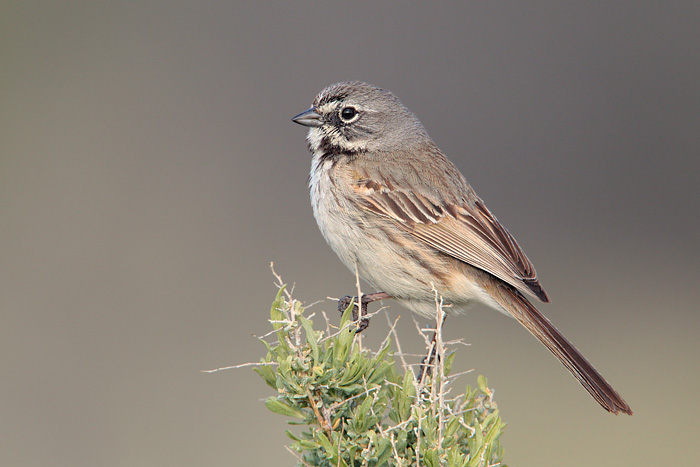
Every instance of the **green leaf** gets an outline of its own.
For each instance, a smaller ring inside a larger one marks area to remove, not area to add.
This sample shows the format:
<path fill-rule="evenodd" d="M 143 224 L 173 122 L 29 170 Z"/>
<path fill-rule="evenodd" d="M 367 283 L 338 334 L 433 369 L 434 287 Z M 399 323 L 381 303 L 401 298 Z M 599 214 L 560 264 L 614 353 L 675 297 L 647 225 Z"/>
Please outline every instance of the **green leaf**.
<path fill-rule="evenodd" d="M 306 418 L 304 414 L 300 410 L 282 402 L 273 396 L 267 399 L 265 403 L 266 407 L 272 412 L 287 416 L 294 417 L 302 419 Z"/>
<path fill-rule="evenodd" d="M 340 329 L 343 329 L 349 326 L 353 319 L 352 316 L 352 310 L 355 302 L 351 300 L 351 302 L 347 308 L 343 311 L 341 318 L 340 325 Z"/>
<path fill-rule="evenodd" d="M 488 389 L 486 376 L 480 375 L 477 378 L 477 385 L 483 394 L 489 395 L 490 394 L 490 390 Z"/>
<path fill-rule="evenodd" d="M 444 375 L 446 376 L 450 374 L 452 366 L 456 353 L 457 352 L 452 352 L 448 354 L 447 358 L 445 358 L 444 369 Z"/>
<path fill-rule="evenodd" d="M 375 358 L 376 361 L 384 361 L 389 353 L 391 349 L 391 338 L 387 338 L 385 343 L 384 345 L 377 354 Z"/>
<path fill-rule="evenodd" d="M 469 447 L 471 458 L 469 465 L 471 467 L 478 467 L 481 465 L 481 461 L 482 453 L 484 449 L 484 443 L 483 438 L 482 429 L 477 421 L 475 419 L 474 424 L 475 434 L 469 440 Z"/>
<path fill-rule="evenodd" d="M 261 376 L 266 383 L 267 384 L 274 389 L 277 389 L 276 373 L 275 372 L 271 365 L 262 365 L 262 366 L 252 369 Z"/>
<path fill-rule="evenodd" d="M 311 321 L 306 318 L 302 316 L 299 316 L 299 320 L 306 333 L 306 339 L 311 348 L 313 357 L 313 364 L 315 365 L 319 363 L 320 359 L 320 351 L 315 332 L 312 325 Z"/>
<path fill-rule="evenodd" d="M 377 455 L 377 460 L 376 464 L 378 467 L 384 465 L 390 459 L 392 454 L 392 450 L 391 441 L 386 438 L 379 438 L 377 441 L 377 445 L 376 449 Z"/>
<path fill-rule="evenodd" d="M 348 359 L 352 345 L 355 333 L 355 329 L 342 328 L 340 329 L 345 329 L 338 334 L 334 340 L 334 359 L 333 364 L 335 368 L 341 368 L 344 366 Z"/>
<path fill-rule="evenodd" d="M 398 414 L 400 418 L 399 422 L 408 420 L 411 415 L 412 405 L 416 395 L 415 381 L 412 372 L 408 371 L 405 374 L 401 390 L 398 394 Z"/>
<path fill-rule="evenodd" d="M 272 304 L 271 309 L 271 319 L 273 327 L 276 331 L 283 327 L 283 323 L 279 322 L 286 319 L 286 315 L 283 311 L 284 305 L 283 293 L 286 287 L 286 283 L 285 285 L 281 286 Z"/>
<path fill-rule="evenodd" d="M 299 445 L 308 450 L 317 449 L 321 447 L 318 443 L 308 440 L 299 440 L 298 443 Z"/>
<path fill-rule="evenodd" d="M 447 438 L 452 438 L 455 434 L 456 432 L 461 426 L 459 422 L 459 417 L 453 417 L 447 422 L 444 436 Z"/>
<path fill-rule="evenodd" d="M 315 438 L 323 448 L 329 456 L 335 456 L 335 451 L 336 451 L 328 438 L 324 433 L 320 431 L 315 431 Z"/>
<path fill-rule="evenodd" d="M 440 465 L 439 457 L 438 453 L 436 449 L 430 449 L 423 453 L 424 457 L 425 464 L 430 467 L 439 467 Z"/>

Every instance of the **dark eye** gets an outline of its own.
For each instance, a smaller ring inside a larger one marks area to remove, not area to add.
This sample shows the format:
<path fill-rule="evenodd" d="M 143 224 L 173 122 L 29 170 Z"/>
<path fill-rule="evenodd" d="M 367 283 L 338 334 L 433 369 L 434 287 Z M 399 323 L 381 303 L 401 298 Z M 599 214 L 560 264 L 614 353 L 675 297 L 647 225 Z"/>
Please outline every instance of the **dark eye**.
<path fill-rule="evenodd" d="M 347 106 L 342 109 L 340 113 L 341 119 L 342 119 L 347 122 L 353 120 L 357 115 L 357 111 L 354 107 L 350 106 Z"/>

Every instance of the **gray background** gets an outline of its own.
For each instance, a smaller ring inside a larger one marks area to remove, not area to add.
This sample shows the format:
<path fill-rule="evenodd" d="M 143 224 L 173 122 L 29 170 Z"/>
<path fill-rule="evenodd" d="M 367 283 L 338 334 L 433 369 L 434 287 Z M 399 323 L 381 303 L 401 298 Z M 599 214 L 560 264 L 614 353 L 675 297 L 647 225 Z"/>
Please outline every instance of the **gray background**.
<path fill-rule="evenodd" d="M 289 121 L 328 83 L 358 78 L 392 90 L 419 118 L 533 260 L 553 303 L 541 308 L 620 391 L 636 412 L 632 418 L 604 413 L 549 353 L 512 320 L 481 308 L 449 322 L 448 338 L 464 337 L 472 346 L 458 349 L 457 368 L 487 375 L 508 426 L 503 442 L 510 465 L 690 465 L 698 458 L 699 279 L 700 2 L 463 2 L 459 5 L 412 3 L 250 2 L 54 2 L 40 7 L 32 2 L 4 2 L 0 10 L 0 463 L 16 466 L 290 465 L 284 419 L 268 412 L 260 401 L 272 393 L 249 368 L 208 375 L 199 370 L 257 360 L 265 349 L 250 335 L 266 333 L 269 305 L 276 291 L 268 265 L 271 260 L 285 280 L 296 283 L 296 297 L 308 303 L 353 292 L 355 280 L 324 243 L 313 219 L 305 184 L 310 158 L 305 146 L 305 130 Z M 401 340 L 410 351 L 422 348 L 406 311 L 392 304 L 390 315 L 402 315 Z M 383 317 L 369 331 L 370 343 L 387 332 Z M 324 300 L 313 309 L 333 311 L 335 303 Z"/>

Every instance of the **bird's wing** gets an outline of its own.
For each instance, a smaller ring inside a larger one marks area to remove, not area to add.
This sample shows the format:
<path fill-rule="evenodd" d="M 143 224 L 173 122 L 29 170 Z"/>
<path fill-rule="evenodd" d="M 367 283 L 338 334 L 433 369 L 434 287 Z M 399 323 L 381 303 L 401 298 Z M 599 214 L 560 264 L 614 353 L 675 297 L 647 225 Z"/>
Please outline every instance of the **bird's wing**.
<path fill-rule="evenodd" d="M 533 294 L 546 303 L 549 298 L 539 282 L 534 267 L 514 238 L 491 213 L 480 199 L 470 189 L 461 200 L 449 202 L 441 200 L 421 189 L 406 189 L 406 183 L 400 184 L 387 179 L 357 178 L 355 182 L 354 190 L 364 208 L 375 214 L 392 220 L 409 234 L 443 253 L 487 272 L 522 291 Z"/>

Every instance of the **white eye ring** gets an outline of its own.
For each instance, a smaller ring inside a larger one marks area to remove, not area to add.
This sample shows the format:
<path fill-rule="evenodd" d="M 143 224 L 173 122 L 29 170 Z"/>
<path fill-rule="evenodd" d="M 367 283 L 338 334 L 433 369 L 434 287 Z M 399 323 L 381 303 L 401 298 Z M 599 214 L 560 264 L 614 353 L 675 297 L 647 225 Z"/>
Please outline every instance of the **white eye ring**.
<path fill-rule="evenodd" d="M 343 122 L 348 123 L 355 121 L 359 116 L 359 111 L 353 106 L 343 106 L 339 111 L 339 117 Z"/>

